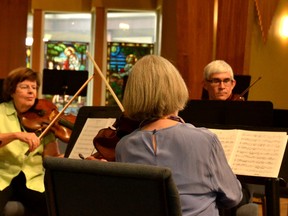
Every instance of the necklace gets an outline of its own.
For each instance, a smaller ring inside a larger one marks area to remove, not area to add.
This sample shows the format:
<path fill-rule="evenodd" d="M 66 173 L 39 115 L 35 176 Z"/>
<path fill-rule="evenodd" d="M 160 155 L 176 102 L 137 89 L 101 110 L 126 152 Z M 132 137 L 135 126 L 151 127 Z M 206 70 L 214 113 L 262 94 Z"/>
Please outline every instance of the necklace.
<path fill-rule="evenodd" d="M 178 116 L 175 116 L 171 115 L 173 116 L 169 116 L 166 118 L 174 121 L 177 121 L 183 123 L 185 123 L 183 119 L 182 118 Z"/>
<path fill-rule="evenodd" d="M 143 120 L 139 125 L 140 129 L 141 128 L 149 124 L 157 121 L 161 119 L 167 119 L 183 123 L 185 123 L 183 119 L 181 117 L 172 115 L 171 116 L 163 117 L 165 118 L 154 117 L 147 119 Z"/>

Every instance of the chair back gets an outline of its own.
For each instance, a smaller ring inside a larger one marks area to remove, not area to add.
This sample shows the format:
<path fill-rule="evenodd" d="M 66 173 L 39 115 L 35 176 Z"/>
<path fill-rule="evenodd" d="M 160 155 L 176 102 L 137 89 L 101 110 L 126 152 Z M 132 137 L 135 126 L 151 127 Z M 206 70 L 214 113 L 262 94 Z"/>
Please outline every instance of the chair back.
<path fill-rule="evenodd" d="M 88 216 L 92 215 L 103 216 L 149 216 L 181 216 L 181 209 L 178 191 L 172 178 L 171 171 L 167 168 L 145 165 L 115 162 L 107 162 L 62 158 L 48 157 L 44 159 L 45 175 L 45 183 L 49 213 L 50 216 L 70 216 L 75 215 Z"/>

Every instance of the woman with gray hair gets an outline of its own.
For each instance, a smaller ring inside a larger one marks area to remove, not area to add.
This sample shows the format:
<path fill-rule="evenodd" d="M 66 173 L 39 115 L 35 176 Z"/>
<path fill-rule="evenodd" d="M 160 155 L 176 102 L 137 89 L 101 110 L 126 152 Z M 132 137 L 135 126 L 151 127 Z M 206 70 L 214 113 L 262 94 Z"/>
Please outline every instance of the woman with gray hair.
<path fill-rule="evenodd" d="M 129 118 L 137 120 L 141 122 L 140 127 L 130 134 L 123 137 L 118 143 L 116 147 L 116 161 L 121 162 L 145 164 L 166 167 L 170 168 L 179 191 L 181 201 L 183 216 L 198 215 L 219 215 L 218 208 L 231 208 L 237 205 L 240 201 L 242 197 L 241 186 L 239 182 L 228 164 L 221 144 L 216 135 L 204 128 L 196 128 L 192 124 L 186 123 L 178 116 L 178 112 L 184 108 L 188 99 L 188 91 L 184 81 L 177 69 L 167 60 L 162 57 L 154 55 L 147 55 L 138 60 L 133 67 L 128 79 L 124 95 L 123 104 L 125 111 L 125 115 Z"/>

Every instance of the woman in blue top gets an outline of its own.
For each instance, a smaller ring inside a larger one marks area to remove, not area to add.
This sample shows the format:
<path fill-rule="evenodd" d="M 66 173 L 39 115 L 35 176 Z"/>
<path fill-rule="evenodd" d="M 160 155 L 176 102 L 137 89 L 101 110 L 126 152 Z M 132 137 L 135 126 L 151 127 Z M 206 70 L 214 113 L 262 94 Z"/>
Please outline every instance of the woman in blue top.
<path fill-rule="evenodd" d="M 188 99 L 188 91 L 184 81 L 176 68 L 167 60 L 162 57 L 154 55 L 148 55 L 143 57 L 133 66 L 131 74 L 130 73 L 124 95 L 123 104 L 127 117 L 142 122 L 139 129 L 124 137 L 119 141 L 116 147 L 116 161 L 123 162 L 137 163 L 168 167 L 172 170 L 173 176 L 179 191 L 182 207 L 183 216 L 206 215 L 213 216 L 219 215 L 218 208 L 231 208 L 235 206 L 240 202 L 242 197 L 241 186 L 239 182 L 229 166 L 222 147 L 216 135 L 204 128 L 195 128 L 192 124 L 184 123 L 178 116 L 178 111 L 183 109 Z"/>

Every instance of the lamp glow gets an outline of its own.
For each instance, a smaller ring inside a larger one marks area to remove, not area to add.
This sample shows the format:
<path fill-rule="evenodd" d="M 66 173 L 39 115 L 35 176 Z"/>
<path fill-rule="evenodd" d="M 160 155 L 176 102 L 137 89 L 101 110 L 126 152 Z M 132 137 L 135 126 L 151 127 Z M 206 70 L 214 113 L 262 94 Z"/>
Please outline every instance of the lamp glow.
<path fill-rule="evenodd" d="M 288 38 L 288 16 L 284 16 L 282 20 L 282 24 L 280 30 L 280 35 L 283 37 Z"/>

